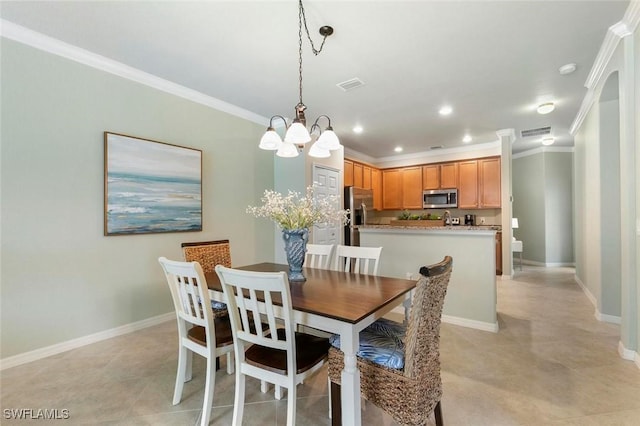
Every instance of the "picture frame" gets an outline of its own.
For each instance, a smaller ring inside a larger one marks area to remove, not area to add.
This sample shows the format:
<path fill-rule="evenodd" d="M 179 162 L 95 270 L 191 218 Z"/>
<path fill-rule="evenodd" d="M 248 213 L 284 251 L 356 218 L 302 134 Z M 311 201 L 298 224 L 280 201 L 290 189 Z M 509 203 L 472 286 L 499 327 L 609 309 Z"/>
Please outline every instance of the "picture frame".
<path fill-rule="evenodd" d="M 195 149 L 127 135 L 104 131 L 104 236 L 202 231 L 202 150 Z"/>

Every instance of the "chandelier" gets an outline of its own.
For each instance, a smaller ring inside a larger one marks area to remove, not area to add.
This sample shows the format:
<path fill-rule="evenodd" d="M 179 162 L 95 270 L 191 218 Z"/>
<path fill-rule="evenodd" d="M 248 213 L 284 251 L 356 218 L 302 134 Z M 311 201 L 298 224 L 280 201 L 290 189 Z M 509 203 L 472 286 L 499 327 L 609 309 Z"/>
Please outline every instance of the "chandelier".
<path fill-rule="evenodd" d="M 299 101 L 295 108 L 295 117 L 289 125 L 285 118 L 280 115 L 271 116 L 269 126 L 259 142 L 259 148 L 267 150 L 276 150 L 276 155 L 282 157 L 297 157 L 306 144 L 312 140 L 311 134 L 318 132 L 319 136 L 309 150 L 309 157 L 324 158 L 330 157 L 330 151 L 339 149 L 341 145 L 331 126 L 331 119 L 326 115 L 320 115 L 308 131 L 306 127 L 305 109 L 307 108 L 302 99 L 302 73 L 303 69 L 302 56 L 302 28 L 304 22 L 304 29 L 315 56 L 322 51 L 326 38 L 333 33 L 333 28 L 329 26 L 324 26 L 320 28 L 319 32 L 323 37 L 320 48 L 316 50 L 308 30 L 302 0 L 299 1 Z M 279 119 L 283 121 L 286 128 L 284 142 L 274 128 L 274 119 Z M 323 118 L 329 122 L 327 126 L 323 131 L 318 123 Z"/>

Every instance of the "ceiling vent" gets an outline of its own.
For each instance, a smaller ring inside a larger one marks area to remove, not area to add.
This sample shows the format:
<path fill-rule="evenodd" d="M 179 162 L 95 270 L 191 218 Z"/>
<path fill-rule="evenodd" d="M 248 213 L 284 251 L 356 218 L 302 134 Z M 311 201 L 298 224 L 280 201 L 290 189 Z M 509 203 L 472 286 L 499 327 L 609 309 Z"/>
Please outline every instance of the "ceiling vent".
<path fill-rule="evenodd" d="M 430 146 L 429 149 L 431 150 L 442 149 L 443 147 L 443 145 L 438 145 L 436 146 Z"/>
<path fill-rule="evenodd" d="M 364 82 L 358 78 L 354 78 L 337 84 L 337 86 L 346 92 L 362 86 L 364 85 Z"/>
<path fill-rule="evenodd" d="M 523 138 L 536 136 L 547 135 L 551 133 L 551 127 L 547 126 L 549 127 L 544 127 L 540 128 L 525 130 L 521 131 L 521 137 Z"/>

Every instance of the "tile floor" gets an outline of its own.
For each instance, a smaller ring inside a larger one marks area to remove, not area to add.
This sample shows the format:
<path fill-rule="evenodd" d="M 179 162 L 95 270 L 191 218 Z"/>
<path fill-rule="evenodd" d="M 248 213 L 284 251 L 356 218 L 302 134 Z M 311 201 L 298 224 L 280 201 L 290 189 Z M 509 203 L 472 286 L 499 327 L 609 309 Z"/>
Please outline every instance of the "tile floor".
<path fill-rule="evenodd" d="M 513 280 L 498 280 L 498 307 L 500 331 L 496 334 L 443 324 L 441 331 L 441 352 L 443 387 L 443 414 L 446 426 L 517 425 L 640 425 L 640 370 L 631 362 L 620 359 L 616 351 L 619 335 L 618 326 L 596 321 L 593 314 L 594 309 L 573 278 L 573 268 L 524 268 Z M 181 404 L 174 407 L 171 403 L 177 357 L 175 322 L 171 321 L 142 331 L 104 341 L 28 364 L 2 371 L 0 375 L 2 418 L 2 425 L 46 424 L 43 420 L 17 421 L 4 419 L 4 408 L 68 409 L 70 417 L 67 421 L 57 420 L 58 424 L 144 425 L 194 425 L 198 421 L 203 395 L 204 363 L 194 355 L 194 379 L 186 384 Z M 326 372 L 324 370 L 298 389 L 297 425 L 328 425 Z M 245 425 L 285 425 L 287 401 L 275 401 L 272 392 L 261 394 L 258 381 L 248 379 Z M 224 367 L 217 374 L 211 425 L 227 425 L 231 424 L 234 384 L 234 376 L 227 376 Z M 393 421 L 373 405 L 364 404 L 363 425 L 395 425 Z"/>

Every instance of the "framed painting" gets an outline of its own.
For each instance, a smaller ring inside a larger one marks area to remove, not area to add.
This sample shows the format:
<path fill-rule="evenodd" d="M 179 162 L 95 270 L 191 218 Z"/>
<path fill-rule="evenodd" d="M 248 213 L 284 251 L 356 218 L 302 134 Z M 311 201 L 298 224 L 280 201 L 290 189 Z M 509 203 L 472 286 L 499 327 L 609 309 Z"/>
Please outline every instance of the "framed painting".
<path fill-rule="evenodd" d="M 104 132 L 104 236 L 176 232 L 202 231 L 202 151 L 161 142 L 108 132 Z"/>

